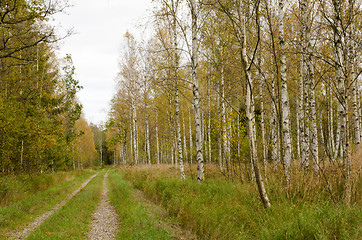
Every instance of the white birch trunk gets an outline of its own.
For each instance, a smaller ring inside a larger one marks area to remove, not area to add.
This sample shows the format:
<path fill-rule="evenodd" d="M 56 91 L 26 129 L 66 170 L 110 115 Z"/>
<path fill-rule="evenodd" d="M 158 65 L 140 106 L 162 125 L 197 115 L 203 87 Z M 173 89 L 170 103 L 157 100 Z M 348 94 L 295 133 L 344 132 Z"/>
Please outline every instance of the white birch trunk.
<path fill-rule="evenodd" d="M 297 117 L 297 131 L 298 129 L 297 136 L 297 140 L 298 148 L 297 146 L 298 152 L 298 157 L 300 160 L 303 164 L 306 160 L 306 155 L 305 153 L 306 149 L 306 145 L 305 132 L 304 134 L 305 128 L 305 123 L 304 118 L 305 120 L 304 113 L 304 93 L 303 89 L 304 77 L 304 63 L 303 56 L 301 56 L 300 63 L 299 84 L 299 92 L 297 100 L 298 100 Z"/>
<path fill-rule="evenodd" d="M 342 31 L 341 8 L 341 4 L 339 0 L 333 0 L 334 7 L 335 11 L 335 16 L 334 23 L 336 27 L 334 33 L 335 57 L 336 57 L 335 61 L 336 75 L 338 96 L 339 98 L 337 109 L 338 113 L 338 122 L 339 124 L 337 128 L 337 137 L 340 139 L 337 139 L 337 146 L 339 143 L 340 153 L 343 160 L 345 159 L 344 152 L 345 154 L 346 134 L 346 121 L 345 116 L 346 118 L 345 110 L 346 102 L 345 95 L 346 97 L 345 90 L 343 69 L 344 63 L 343 58 L 342 35 Z M 338 147 L 336 151 L 338 153 Z"/>
<path fill-rule="evenodd" d="M 130 156 L 133 156 L 134 158 L 133 146 L 134 148 L 133 143 L 134 140 L 133 135 L 133 113 L 132 108 L 131 106 L 130 113 Z"/>
<path fill-rule="evenodd" d="M 334 155 L 335 150 L 334 133 L 334 119 L 333 102 L 332 91 L 332 87 L 330 86 L 328 87 L 329 105 L 329 111 L 328 109 L 329 115 L 329 125 L 328 123 L 329 131 L 329 145 L 330 151 L 329 151 L 332 157 L 331 156 L 332 160 Z"/>
<path fill-rule="evenodd" d="M 284 37 L 284 0 L 279 0 L 278 26 L 279 28 L 279 42 L 281 51 L 280 54 L 281 88 L 282 113 L 282 131 L 284 142 L 284 160 L 286 175 L 286 179 L 288 183 L 291 176 L 291 163 L 292 151 L 290 131 L 290 116 L 289 101 L 289 97 L 287 89 L 286 60 L 286 54 L 285 56 L 286 47 Z"/>
<path fill-rule="evenodd" d="M 311 56 L 312 52 L 310 40 L 310 32 L 312 21 L 311 23 L 308 2 L 308 0 L 300 0 L 302 14 L 303 36 L 303 43 L 302 43 L 304 54 L 305 54 L 303 58 L 305 62 L 306 70 L 305 75 L 305 79 L 309 84 L 309 92 L 310 114 L 310 120 L 309 118 L 310 126 L 310 142 L 311 154 L 313 162 L 313 168 L 315 173 L 318 173 L 319 169 L 318 144 L 317 123 L 316 114 L 315 85 L 314 73 L 314 69 Z"/>
<path fill-rule="evenodd" d="M 156 156 L 157 162 L 158 166 L 160 163 L 160 155 L 159 142 L 158 127 L 157 116 L 158 118 L 157 112 L 156 114 L 155 128 L 156 142 L 156 152 L 157 158 Z"/>
<path fill-rule="evenodd" d="M 239 17 L 239 22 L 241 29 L 241 58 L 242 68 L 245 74 L 247 82 L 246 109 L 246 115 L 248 122 L 249 143 L 250 147 L 250 153 L 254 170 L 256 180 L 260 196 L 263 203 L 265 207 L 270 207 L 271 205 L 267 195 L 261 174 L 259 168 L 257 155 L 256 136 L 255 118 L 254 107 L 254 99 L 252 91 L 253 89 L 253 81 L 251 75 L 248 61 L 248 57 L 246 53 L 246 48 L 247 44 L 246 35 L 245 17 L 243 13 L 242 5 L 242 1 L 240 0 L 239 3 L 238 13 Z"/>
<path fill-rule="evenodd" d="M 276 109 L 277 102 L 275 90 L 275 81 L 274 81 L 272 76 L 271 75 L 272 83 L 272 96 L 273 94 L 274 101 L 271 102 L 271 115 L 270 119 L 271 131 L 271 139 L 272 143 L 271 158 L 274 165 L 275 168 L 278 164 L 279 160 L 279 153 L 280 153 L 279 149 L 278 130 L 277 116 Z"/>
<path fill-rule="evenodd" d="M 185 115 L 183 118 L 183 141 L 184 153 L 184 157 L 186 164 L 188 161 L 187 146 L 186 136 L 185 123 Z"/>
<path fill-rule="evenodd" d="M 358 94 L 357 93 L 359 88 L 357 79 L 356 81 L 355 79 L 355 83 L 352 84 L 352 94 L 353 99 L 352 103 L 353 109 L 353 114 L 354 132 L 355 142 L 357 146 L 357 149 L 360 144 L 361 140 L 361 132 L 359 118 L 358 98 Z M 356 78 L 355 77 L 355 72 L 352 76 L 352 79 Z"/>
<path fill-rule="evenodd" d="M 192 43 L 191 64 L 192 68 L 193 90 L 194 99 L 195 121 L 196 145 L 196 158 L 198 165 L 198 178 L 197 176 L 198 181 L 204 181 L 204 171 L 203 148 L 203 140 L 201 136 L 201 122 L 200 103 L 199 82 L 197 73 L 198 61 L 198 55 L 197 50 L 198 52 L 197 31 L 197 8 L 195 0 L 190 0 L 191 11 L 192 23 Z"/>
<path fill-rule="evenodd" d="M 179 104 L 178 85 L 176 81 L 175 86 L 175 108 L 176 114 L 175 112 L 176 118 L 176 131 L 177 145 L 178 157 L 178 161 L 180 169 L 181 179 L 185 179 L 185 175 L 184 171 L 183 160 L 182 147 L 181 134 L 179 110 Z"/>
<path fill-rule="evenodd" d="M 218 161 L 220 170 L 222 170 L 223 166 L 222 149 L 222 140 L 221 127 L 219 123 L 218 126 Z M 218 116 L 218 119 L 220 119 L 220 94 L 218 94 L 217 95 Z M 219 93 L 220 93 L 220 85 L 219 87 Z"/>
<path fill-rule="evenodd" d="M 178 51 L 177 40 L 176 18 L 177 8 L 177 7 L 172 0 L 173 15 L 174 13 L 173 20 L 173 48 L 174 46 L 173 53 L 173 61 L 174 77 L 175 99 L 175 109 L 176 127 L 176 131 L 177 155 L 180 170 L 181 178 L 181 179 L 185 179 L 183 160 L 182 143 L 181 136 L 180 115 L 179 99 L 178 72 L 179 63 L 178 61 L 179 57 L 177 51 Z"/>
<path fill-rule="evenodd" d="M 189 136 L 190 152 L 190 164 L 192 164 L 193 154 L 193 140 L 192 129 L 191 114 L 191 109 L 189 109 Z"/>
<path fill-rule="evenodd" d="M 350 68 L 350 72 L 352 88 L 352 102 L 353 116 L 352 121 L 353 119 L 354 133 L 354 142 L 358 148 L 359 145 L 361 141 L 361 132 L 359 120 L 358 95 L 358 91 L 359 87 L 358 80 L 356 72 L 356 65 L 357 67 L 356 61 L 355 44 L 350 39 L 349 48 L 350 46 L 349 52 L 351 64 Z M 351 36 L 354 31 L 355 31 L 353 22 L 352 20 L 351 27 Z"/>
<path fill-rule="evenodd" d="M 150 142 L 149 125 L 149 116 L 150 115 L 146 114 L 146 131 L 145 129 L 146 133 L 146 145 L 147 159 L 147 163 L 150 164 L 151 164 L 151 157 L 150 146 Z"/>
<path fill-rule="evenodd" d="M 212 159 L 211 144 L 211 102 L 210 85 L 210 79 L 208 79 L 208 126 L 207 130 L 208 140 L 208 151 L 209 159 L 208 159 L 210 164 L 212 163 Z"/>
<path fill-rule="evenodd" d="M 137 122 L 136 109 L 133 102 L 132 106 L 132 110 L 133 130 L 133 137 L 134 137 L 133 141 L 134 147 L 133 145 L 134 151 L 135 164 L 138 164 L 138 141 L 137 126 Z"/>
<path fill-rule="evenodd" d="M 228 111 L 227 122 L 227 145 L 226 152 L 227 160 L 229 168 L 230 174 L 232 174 L 231 154 L 231 140 L 232 136 L 231 127 L 231 120 L 230 111 Z"/>
<path fill-rule="evenodd" d="M 226 126 L 226 118 L 225 99 L 225 93 L 224 78 L 223 65 L 221 68 L 221 104 L 222 122 L 222 135 L 223 151 L 223 155 L 224 159 L 221 160 L 223 161 L 222 165 L 224 165 L 224 160 L 225 162 L 227 171 L 229 171 L 228 159 L 227 150 L 227 145 Z"/>
<path fill-rule="evenodd" d="M 262 144 L 263 158 L 264 176 L 266 180 L 267 172 L 267 151 L 266 147 L 267 147 L 266 141 L 265 126 L 265 118 L 264 99 L 264 82 L 260 74 L 261 73 L 258 74 L 259 80 L 259 85 L 260 83 L 259 90 L 260 103 L 261 115 L 261 126 Z"/>

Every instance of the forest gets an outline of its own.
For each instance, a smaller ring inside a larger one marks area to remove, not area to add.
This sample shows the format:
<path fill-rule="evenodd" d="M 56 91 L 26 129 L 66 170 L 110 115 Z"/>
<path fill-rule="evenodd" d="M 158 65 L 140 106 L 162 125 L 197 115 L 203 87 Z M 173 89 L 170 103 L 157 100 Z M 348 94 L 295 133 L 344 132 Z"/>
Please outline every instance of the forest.
<path fill-rule="evenodd" d="M 100 201 L 111 202 L 119 222 L 115 235 L 107 239 L 357 239 L 362 236 L 361 228 L 362 108 L 362 2 L 355 0 L 153 0 L 143 38 L 139 39 L 130 31 L 125 32 L 121 44 L 115 94 L 111 101 L 107 120 L 102 124 L 87 123 L 77 93 L 83 88 L 77 79 L 71 53 L 61 59 L 55 53 L 61 41 L 74 33 L 70 31 L 61 36 L 49 22 L 52 17 L 70 7 L 66 0 L 47 1 L 7 0 L 0 3 L 0 239 L 14 238 L 21 239 L 70 238 L 83 239 L 87 234 L 92 213 Z M 29 226 L 31 219 L 53 207 L 55 213 L 38 228 L 17 233 L 19 226 Z M 77 230 L 67 227 L 66 215 L 78 226 Z M 50 199 L 50 195 L 60 202 L 61 210 Z M 79 208 L 85 209 L 82 213 L 76 214 Z M 40 204 L 30 208 L 32 202 Z"/>
<path fill-rule="evenodd" d="M 264 184 L 268 177 L 279 169 L 283 169 L 284 185 L 293 185 L 294 176 L 313 174 L 322 179 L 328 185 L 338 177 L 344 191 L 339 197 L 349 204 L 356 197 L 357 177 L 360 168 L 361 152 L 357 150 L 361 141 L 361 62 L 361 3 L 357 1 L 230 1 L 192 1 L 164 0 L 154 2 L 152 23 L 154 27 L 150 39 L 141 41 L 128 32 L 124 35 L 117 92 L 113 99 L 107 130 L 109 148 L 116 153 L 115 164 L 154 164 L 167 163 L 179 166 L 181 178 L 185 178 L 184 168 L 189 164 L 196 163 L 198 167 L 197 180 L 204 181 L 204 164 L 216 164 L 227 178 L 243 181 L 256 181 L 263 204 L 268 208 L 270 204 Z"/>

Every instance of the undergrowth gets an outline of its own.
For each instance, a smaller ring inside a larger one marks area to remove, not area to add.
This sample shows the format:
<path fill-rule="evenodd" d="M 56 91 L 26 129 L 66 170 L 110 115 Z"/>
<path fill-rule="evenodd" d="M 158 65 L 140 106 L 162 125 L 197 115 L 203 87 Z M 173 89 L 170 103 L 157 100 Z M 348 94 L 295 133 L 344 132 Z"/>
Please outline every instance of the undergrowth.
<path fill-rule="evenodd" d="M 259 199 L 255 182 L 241 182 L 228 180 L 219 173 L 216 167 L 206 166 L 207 171 L 206 180 L 202 184 L 192 179 L 180 180 L 178 168 L 168 165 L 157 167 L 143 166 L 124 169 L 124 177 L 154 201 L 162 204 L 170 214 L 179 218 L 183 227 L 190 229 L 197 234 L 200 239 L 357 239 L 362 236 L 360 225 L 362 217 L 359 198 L 350 207 L 346 207 L 340 200 L 337 189 L 330 194 L 322 180 L 318 181 L 311 175 L 296 175 L 294 180 L 304 181 L 285 187 L 281 176 L 276 173 L 270 175 L 274 176 L 268 179 L 266 184 L 272 206 L 270 209 L 265 209 Z"/>
<path fill-rule="evenodd" d="M 83 181 L 92 175 L 94 171 L 78 171 L 75 173 L 68 173 L 70 174 L 62 173 L 54 174 L 51 176 L 59 176 L 53 182 L 52 184 L 57 186 L 50 187 L 46 190 L 42 192 L 39 190 L 32 190 L 38 192 L 31 196 L 29 195 L 25 195 L 21 197 L 18 196 L 11 201 L 7 206 L 0 206 L 0 239 L 5 238 L 8 233 L 20 228 L 25 224 L 32 221 L 37 216 L 50 209 L 57 203 L 62 200 L 81 185 Z M 43 184 L 43 188 L 45 185 L 49 186 L 51 183 Z M 77 177 L 74 177 L 82 173 L 84 174 Z M 49 175 L 44 177 L 44 179 L 49 178 Z M 60 178 L 59 175 L 64 176 L 64 178 Z M 44 182 L 42 179 L 40 182 Z"/>
<path fill-rule="evenodd" d="M 27 174 L 21 175 L 12 175 L 0 176 L 0 207 L 10 205 L 25 199 L 32 196 L 37 193 L 42 192 L 52 187 L 58 186 L 79 176 L 84 174 L 90 170 L 76 170 L 74 171 L 62 172 L 62 171 L 50 173 L 45 173 L 37 175 L 31 175 Z"/>
<path fill-rule="evenodd" d="M 147 206 L 134 199 L 135 190 L 130 183 L 122 179 L 121 174 L 114 170 L 111 170 L 109 179 L 110 199 L 112 204 L 116 209 L 119 215 L 120 226 L 117 238 L 118 239 L 171 239 L 170 233 L 161 226 L 158 223 L 156 218 L 148 213 Z"/>
<path fill-rule="evenodd" d="M 102 183 L 105 171 L 103 171 L 88 183 L 88 185 L 72 198 L 64 207 L 57 211 L 36 229 L 27 239 L 31 240 L 32 239 L 36 240 L 43 239 L 84 239 L 89 229 L 89 225 L 91 220 L 91 216 L 99 202 L 100 194 L 102 187 Z"/>

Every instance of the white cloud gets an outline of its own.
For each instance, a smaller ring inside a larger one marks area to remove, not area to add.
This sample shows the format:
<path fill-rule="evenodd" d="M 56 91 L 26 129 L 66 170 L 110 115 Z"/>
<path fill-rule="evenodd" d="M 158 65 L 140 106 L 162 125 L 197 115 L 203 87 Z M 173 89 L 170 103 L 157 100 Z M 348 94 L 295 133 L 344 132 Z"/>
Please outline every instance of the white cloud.
<path fill-rule="evenodd" d="M 84 111 L 86 119 L 91 122 L 96 123 L 106 120 L 109 107 L 110 101 L 115 91 L 115 80 L 118 70 L 118 62 L 120 46 L 123 36 L 127 30 L 137 35 L 141 31 L 135 27 L 141 18 L 144 18 L 147 14 L 147 10 L 151 5 L 151 0 L 74 0 L 70 3 L 74 6 L 66 10 L 67 14 L 58 14 L 55 18 L 55 25 L 60 24 L 63 29 L 74 28 L 75 34 L 64 40 L 60 47 L 59 53 L 59 57 L 64 57 L 66 53 L 71 53 L 76 70 L 77 77 L 84 89 L 78 95 L 80 100 L 84 107 Z"/>

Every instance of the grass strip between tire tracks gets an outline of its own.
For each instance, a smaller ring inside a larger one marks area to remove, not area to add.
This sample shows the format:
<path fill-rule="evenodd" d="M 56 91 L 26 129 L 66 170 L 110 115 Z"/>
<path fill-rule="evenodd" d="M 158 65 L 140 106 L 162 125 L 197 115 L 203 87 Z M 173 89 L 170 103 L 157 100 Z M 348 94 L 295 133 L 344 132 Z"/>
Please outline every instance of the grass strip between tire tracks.
<path fill-rule="evenodd" d="M 101 173 L 89 182 L 89 184 L 70 200 L 63 208 L 56 212 L 50 217 L 26 239 L 84 239 L 87 233 L 92 214 L 99 201 L 100 194 L 102 187 L 102 181 L 105 171 L 102 171 Z"/>
<path fill-rule="evenodd" d="M 31 197 L 25 199 L 21 201 L 8 206 L 0 207 L 0 239 L 6 239 L 8 234 L 24 227 L 28 223 L 34 220 L 36 217 L 53 208 L 54 205 L 66 198 L 68 194 L 69 194 L 75 190 L 83 183 L 85 179 L 89 178 L 95 171 L 87 171 L 86 173 L 62 184 L 58 186 L 50 188 L 42 192 L 40 192 Z"/>
<path fill-rule="evenodd" d="M 111 203 L 116 209 L 119 215 L 120 223 L 120 228 L 118 232 L 117 239 L 127 240 L 128 239 L 135 239 L 139 240 L 146 239 L 173 239 L 172 233 L 161 226 L 158 218 L 154 215 L 150 215 L 148 211 L 150 210 L 146 204 L 143 204 L 134 199 L 135 190 L 130 183 L 122 179 L 121 175 L 119 172 L 112 169 L 110 172 L 109 182 L 110 196 Z"/>

